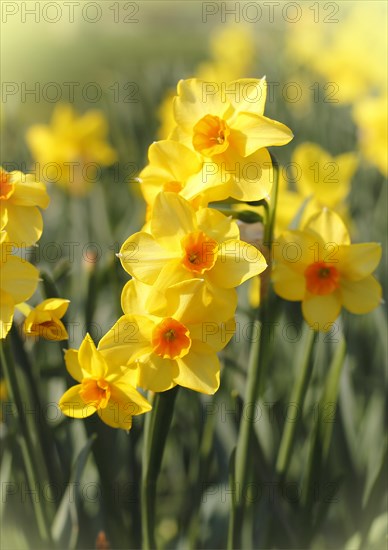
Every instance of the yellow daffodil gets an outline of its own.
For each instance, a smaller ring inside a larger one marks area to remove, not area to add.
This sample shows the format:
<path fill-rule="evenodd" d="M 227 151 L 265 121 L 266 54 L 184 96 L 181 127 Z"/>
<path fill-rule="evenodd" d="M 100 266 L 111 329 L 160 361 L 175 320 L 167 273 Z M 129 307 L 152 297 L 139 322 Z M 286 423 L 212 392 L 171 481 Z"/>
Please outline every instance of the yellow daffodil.
<path fill-rule="evenodd" d="M 154 286 L 149 300 L 157 307 L 160 295 L 173 285 L 183 281 L 199 278 L 205 280 L 210 293 L 222 295 L 222 299 L 227 299 L 230 294 L 224 292 L 236 287 L 248 279 L 264 271 L 267 264 L 262 254 L 253 246 L 239 239 L 239 229 L 236 223 L 216 210 L 204 208 L 196 212 L 188 202 L 177 194 L 164 192 L 158 195 L 155 201 L 150 226 L 150 233 L 140 232 L 129 237 L 122 247 L 119 256 L 125 270 L 140 281 Z"/>
<path fill-rule="evenodd" d="M 9 173 L 0 167 L 0 198 L 2 242 L 8 242 L 15 246 L 29 246 L 35 244 L 41 236 L 43 227 L 43 222 L 41 214 L 38 208 L 46 208 L 49 203 L 49 197 L 47 193 L 45 185 L 35 180 L 34 176 L 17 171 L 14 171 Z"/>
<path fill-rule="evenodd" d="M 195 150 L 206 159 L 206 174 L 208 178 L 214 178 L 214 182 L 227 184 L 225 189 L 231 197 L 244 201 L 259 200 L 267 196 L 271 188 L 273 179 L 271 159 L 266 147 L 287 144 L 293 137 L 291 130 L 284 125 L 263 115 L 266 98 L 266 80 L 262 79 L 240 79 L 227 84 L 201 81 L 197 79 L 181 80 L 178 84 L 177 95 L 174 100 L 174 114 L 177 125 L 170 137 Z"/>
<path fill-rule="evenodd" d="M 49 299 L 46 299 L 37 306 L 29 311 L 24 323 L 24 330 L 27 336 L 37 336 L 42 337 L 48 340 L 54 340 L 58 341 L 68 339 L 68 334 L 65 327 L 60 319 L 64 316 L 68 308 L 69 300 L 57 298 L 53 298 Z"/>
<path fill-rule="evenodd" d="M 219 388 L 220 364 L 217 354 L 229 341 L 235 332 L 235 323 L 233 318 L 221 320 L 222 315 L 230 311 L 227 303 L 221 304 L 219 309 L 205 303 L 204 296 L 205 286 L 202 280 L 186 281 L 169 290 L 168 299 L 166 303 L 163 316 L 151 314 L 148 307 L 150 287 L 132 279 L 125 286 L 122 297 L 122 306 L 126 313 L 100 341 L 99 350 L 107 357 L 111 357 L 117 362 L 127 361 L 137 378 L 137 385 L 145 389 L 157 392 L 165 391 L 177 385 L 183 386 L 207 394 L 212 394 Z"/>
<path fill-rule="evenodd" d="M 206 177 L 206 168 L 201 158 L 198 154 L 179 142 L 171 140 L 163 141 L 155 142 L 150 146 L 148 154 L 149 158 L 149 163 L 139 175 L 143 195 L 149 207 L 152 207 L 157 194 L 162 191 L 178 193 L 191 203 L 193 207 L 206 206 L 209 202 L 220 200 L 230 195 L 226 185 L 218 183 L 213 177 Z"/>
<path fill-rule="evenodd" d="M 340 217 L 332 211 L 324 209 L 321 213 L 313 217 L 302 231 L 290 231 L 283 234 L 273 248 L 276 265 L 273 275 L 274 287 L 277 294 L 286 300 L 302 301 L 302 311 L 306 320 L 314 329 L 327 331 L 338 316 L 342 306 L 352 313 L 363 314 L 371 311 L 379 305 L 381 298 L 381 286 L 372 275 L 381 258 L 381 246 L 376 243 L 351 244 L 348 232 Z"/>
<path fill-rule="evenodd" d="M 1 244 L 0 253 L 1 272 L 0 287 L 0 338 L 5 338 L 11 328 L 15 306 L 31 297 L 37 287 L 39 276 L 38 270 L 28 262 L 12 254 L 10 244 Z"/>
<path fill-rule="evenodd" d="M 378 97 L 365 98 L 356 103 L 353 108 L 353 118 L 358 127 L 359 141 L 361 152 L 368 161 L 379 169 L 383 175 L 388 176 L 388 131 L 386 122 L 388 114 L 388 98 L 386 94 Z"/>
<path fill-rule="evenodd" d="M 27 131 L 27 141 L 34 157 L 38 162 L 42 171 L 46 178 L 65 187 L 69 192 L 75 195 L 82 195 L 88 192 L 96 178 L 97 167 L 108 166 L 114 163 L 117 157 L 115 151 L 107 142 L 108 126 L 104 114 L 97 110 L 87 111 L 83 116 L 78 116 L 71 105 L 59 104 L 54 111 L 50 125 L 34 125 Z"/>
<path fill-rule="evenodd" d="M 59 406 L 65 415 L 75 418 L 86 418 L 97 412 L 102 421 L 111 427 L 129 430 L 132 424 L 132 417 L 149 411 L 152 407 L 145 398 L 137 391 L 133 385 L 134 376 L 131 370 L 114 362 L 109 361 L 96 348 L 91 337 L 87 334 L 82 343 L 79 350 L 70 349 L 65 352 L 65 359 L 67 370 L 79 384 L 66 391 L 59 402 Z"/>

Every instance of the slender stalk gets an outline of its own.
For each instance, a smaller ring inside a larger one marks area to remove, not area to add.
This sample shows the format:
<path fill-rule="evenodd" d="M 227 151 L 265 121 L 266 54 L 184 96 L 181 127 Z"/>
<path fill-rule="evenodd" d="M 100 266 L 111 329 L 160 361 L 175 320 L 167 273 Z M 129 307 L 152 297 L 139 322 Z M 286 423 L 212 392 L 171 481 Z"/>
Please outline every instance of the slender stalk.
<path fill-rule="evenodd" d="M 19 442 L 22 452 L 28 484 L 31 491 L 38 489 L 42 486 L 39 473 L 39 459 L 36 454 L 32 437 L 25 413 L 25 409 L 16 374 L 15 368 L 9 348 L 9 339 L 0 343 L 0 352 L 1 362 L 10 397 L 16 407 L 17 417 L 20 428 L 20 435 Z M 46 511 L 41 498 L 32 498 L 35 515 L 40 536 L 45 543 L 52 544 L 51 534 L 49 526 L 50 524 Z"/>
<path fill-rule="evenodd" d="M 294 384 L 291 395 L 291 403 L 296 406 L 297 414 L 296 420 L 285 423 L 277 459 L 276 468 L 277 473 L 280 479 L 284 479 L 287 473 L 288 468 L 294 443 L 296 430 L 298 425 L 298 421 L 302 412 L 306 393 L 311 375 L 313 363 L 312 358 L 312 354 L 314 347 L 315 335 L 314 330 L 305 323 L 303 336 L 300 349 L 301 353 L 297 360 L 299 367 L 298 376 Z"/>
<path fill-rule="evenodd" d="M 254 414 L 244 414 L 241 419 L 236 451 L 234 489 L 233 493 L 232 506 L 228 536 L 228 550 L 241 548 L 241 535 L 245 509 L 245 501 L 247 484 L 249 480 L 252 451 L 252 444 L 254 433 Z M 264 381 L 270 346 L 270 324 L 271 312 L 269 304 L 269 284 L 262 284 L 259 317 L 255 322 L 254 330 L 256 335 L 260 326 L 261 332 L 261 337 L 255 339 L 251 347 L 247 376 L 245 399 L 245 406 L 254 406 L 262 390 Z M 279 169 L 276 160 L 271 154 L 274 173 L 274 179 L 270 207 L 265 208 L 266 220 L 264 234 L 264 244 L 268 249 L 268 267 L 265 273 L 266 280 L 269 281 L 271 270 L 272 247 L 275 223 L 278 188 Z"/>
<path fill-rule="evenodd" d="M 141 497 L 143 550 L 149 550 L 156 548 L 154 532 L 155 528 L 155 513 L 156 485 L 161 466 L 165 444 L 173 415 L 174 405 L 179 386 L 162 393 L 155 394 L 152 405 L 153 407 L 152 411 L 146 415 L 145 422 L 143 452 L 143 462 Z"/>

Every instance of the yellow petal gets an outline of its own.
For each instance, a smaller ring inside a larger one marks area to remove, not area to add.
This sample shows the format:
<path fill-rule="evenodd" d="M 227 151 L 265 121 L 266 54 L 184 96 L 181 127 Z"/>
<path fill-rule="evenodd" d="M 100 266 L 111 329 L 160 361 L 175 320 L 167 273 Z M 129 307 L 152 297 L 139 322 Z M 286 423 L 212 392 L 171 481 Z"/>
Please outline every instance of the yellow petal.
<path fill-rule="evenodd" d="M 219 249 L 217 261 L 213 268 L 208 273 L 208 277 L 211 283 L 222 288 L 233 288 L 239 285 L 248 279 L 266 270 L 267 264 L 264 257 L 257 248 L 243 241 L 235 240 L 229 240 L 222 244 Z"/>
<path fill-rule="evenodd" d="M 14 313 L 14 302 L 11 295 L 1 289 L 0 294 L 0 339 L 4 339 L 7 335 L 11 327 Z"/>
<path fill-rule="evenodd" d="M 324 207 L 320 213 L 312 217 L 306 224 L 305 229 L 314 231 L 319 235 L 325 243 L 333 243 L 337 245 L 350 245 L 350 237 L 347 229 L 343 221 L 337 213 Z"/>
<path fill-rule="evenodd" d="M 121 248 L 120 253 L 120 260 L 124 268 L 128 273 L 142 282 L 148 284 L 153 284 L 156 280 L 162 268 L 171 260 L 182 254 L 180 249 L 175 252 L 165 248 L 151 235 L 144 232 L 140 232 L 133 235 L 127 239 Z"/>
<path fill-rule="evenodd" d="M 69 373 L 76 381 L 81 382 L 84 377 L 84 373 L 79 362 L 78 355 L 78 350 L 73 349 L 65 350 L 65 354 L 64 356 L 66 367 Z"/>
<path fill-rule="evenodd" d="M 106 375 L 108 370 L 106 362 L 103 356 L 99 352 L 96 347 L 90 335 L 87 333 L 81 345 L 78 354 L 78 361 L 82 368 L 93 376 L 104 379 Z"/>
<path fill-rule="evenodd" d="M 38 208 L 29 206 L 21 206 L 10 203 L 8 206 L 8 222 L 5 228 L 7 235 L 7 241 L 11 243 L 15 246 L 29 246 L 35 244 L 40 239 L 43 228 L 43 222 L 42 217 Z"/>
<path fill-rule="evenodd" d="M 352 313 L 359 314 L 364 314 L 369 312 L 376 308 L 381 303 L 382 291 L 381 286 L 373 276 L 367 276 L 366 278 L 359 280 L 353 280 L 353 281 L 341 279 L 340 290 L 344 307 Z"/>
<path fill-rule="evenodd" d="M 213 321 L 209 319 L 203 319 L 202 322 L 195 325 L 190 325 L 190 336 L 192 340 L 192 346 L 191 351 L 195 351 L 199 353 L 204 353 L 208 354 L 214 352 L 219 352 L 227 345 L 236 332 L 236 322 L 234 316 L 225 322 Z"/>
<path fill-rule="evenodd" d="M 230 137 L 230 142 L 241 156 L 246 157 L 252 154 L 259 149 L 266 147 L 284 145 L 290 142 L 294 135 L 289 128 L 281 123 L 263 116 L 250 113 L 240 113 L 234 121 Z"/>
<path fill-rule="evenodd" d="M 152 331 L 155 325 L 147 316 L 133 315 L 123 315 L 115 324 L 103 337 L 99 343 L 98 350 L 110 365 L 116 365 L 117 367 L 131 363 L 140 357 L 150 352 L 150 344 L 152 335 Z"/>
<path fill-rule="evenodd" d="M 176 385 L 175 379 L 178 374 L 178 366 L 176 361 L 166 358 L 164 359 L 152 353 L 148 357 L 143 359 L 139 364 L 138 370 L 139 374 L 138 379 L 138 385 L 144 389 L 156 392 L 161 392 L 170 389 Z"/>
<path fill-rule="evenodd" d="M 65 392 L 65 394 L 61 398 L 59 402 L 59 406 L 63 413 L 69 417 L 83 419 L 88 417 L 95 413 L 97 409 L 94 405 L 90 403 L 88 404 L 82 399 L 79 393 L 82 388 L 81 384 L 74 386 Z"/>
<path fill-rule="evenodd" d="M 177 361 L 179 368 L 179 374 L 175 378 L 175 382 L 180 385 L 187 388 L 210 395 L 214 394 L 219 387 L 220 379 L 220 364 L 216 354 L 202 354 L 192 351 L 183 358 L 178 358 Z"/>
<path fill-rule="evenodd" d="M 265 107 L 267 92 L 267 85 L 266 78 L 264 77 L 261 79 L 240 79 L 227 83 L 223 83 L 220 85 L 221 91 L 232 105 L 236 113 L 245 112 L 251 112 L 255 114 L 263 115 Z"/>
<path fill-rule="evenodd" d="M 12 197 L 12 203 L 21 206 L 38 206 L 44 209 L 49 205 L 50 199 L 48 195 L 44 184 L 35 180 L 33 175 L 26 175 L 19 171 L 15 171 L 10 174 L 12 183 L 15 183 L 15 188 Z"/>
<path fill-rule="evenodd" d="M 195 212 L 191 205 L 182 197 L 175 193 L 167 192 L 159 194 L 155 200 L 151 222 L 151 233 L 161 245 L 173 250 L 180 245 L 180 240 L 187 234 L 197 230 Z"/>
<path fill-rule="evenodd" d="M 36 309 L 44 311 L 48 311 L 53 314 L 58 318 L 62 318 L 65 314 L 68 308 L 70 302 L 68 299 L 54 298 L 50 298 L 43 301 L 38 305 Z"/>
<path fill-rule="evenodd" d="M 19 303 L 29 299 L 34 292 L 38 284 L 39 272 L 32 264 L 22 259 L 7 252 L 6 248 L 2 248 L 2 262 L 1 288 L 12 296 L 14 303 Z"/>
<path fill-rule="evenodd" d="M 302 303 L 302 311 L 304 317 L 311 327 L 317 330 L 326 332 L 330 330 L 332 324 L 336 321 L 341 309 L 341 295 L 338 290 L 333 293 L 325 296 L 308 294 L 306 296 Z"/>
<path fill-rule="evenodd" d="M 272 276 L 275 292 L 284 299 L 292 301 L 299 301 L 303 300 L 306 290 L 305 278 L 301 273 L 291 268 L 287 265 L 282 263 L 277 263 Z"/>
<path fill-rule="evenodd" d="M 218 243 L 231 239 L 239 239 L 240 233 L 238 226 L 235 221 L 212 208 L 202 208 L 197 213 L 197 219 L 198 229 L 217 241 Z"/>
<path fill-rule="evenodd" d="M 317 261 L 323 261 L 324 255 L 328 253 L 323 250 L 324 244 L 317 233 L 303 231 L 285 231 L 273 244 L 273 256 L 277 264 L 285 264 L 291 269 L 303 275 L 308 265 Z"/>
<path fill-rule="evenodd" d="M 181 126 L 183 130 L 191 135 L 193 127 L 201 118 L 208 114 L 222 118 L 231 105 L 221 94 L 219 86 L 213 82 L 209 83 L 196 79 L 188 79 L 186 80 L 180 80 L 177 87 L 178 96 L 174 98 L 174 104 L 173 102 L 175 120 L 178 126 Z"/>
<path fill-rule="evenodd" d="M 152 287 L 143 283 L 136 279 L 132 279 L 126 283 L 122 291 L 121 298 L 121 306 L 125 314 L 144 315 L 148 313 L 146 306 L 146 302 Z"/>
<path fill-rule="evenodd" d="M 381 259 L 382 249 L 380 244 L 376 243 L 360 243 L 340 247 L 338 251 L 339 268 L 343 277 L 350 280 L 359 280 L 373 273 L 377 267 Z"/>

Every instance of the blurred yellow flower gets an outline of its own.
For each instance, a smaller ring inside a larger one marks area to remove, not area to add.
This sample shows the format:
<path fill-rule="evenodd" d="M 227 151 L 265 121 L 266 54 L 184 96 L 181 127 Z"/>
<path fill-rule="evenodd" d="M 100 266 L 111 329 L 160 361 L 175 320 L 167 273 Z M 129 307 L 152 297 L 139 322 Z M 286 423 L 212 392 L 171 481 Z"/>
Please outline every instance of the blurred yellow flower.
<path fill-rule="evenodd" d="M 0 287 L 0 338 L 2 339 L 6 337 L 11 327 L 14 313 L 14 309 L 16 305 L 30 298 L 35 291 L 38 284 L 39 272 L 33 265 L 17 256 L 13 255 L 11 244 L 1 244 L 0 253 L 1 272 Z"/>
<path fill-rule="evenodd" d="M 91 337 L 87 334 L 82 343 L 79 350 L 70 349 L 65 352 L 65 360 L 67 369 L 71 376 L 80 383 L 66 391 L 59 401 L 59 406 L 65 415 L 75 418 L 86 418 L 97 412 L 102 421 L 111 427 L 129 430 L 132 425 L 132 417 L 149 411 L 152 407 L 148 402 L 133 386 L 133 372 L 127 368 L 106 360 L 103 355 L 96 348 Z"/>
<path fill-rule="evenodd" d="M 275 268 L 273 278 L 275 292 L 284 299 L 294 301 L 302 301 L 302 310 L 304 318 L 316 330 L 328 331 L 338 316 L 342 306 L 352 313 L 363 314 L 371 311 L 378 306 L 381 300 L 381 286 L 372 275 L 381 258 L 381 246 L 376 243 L 351 244 L 348 232 L 341 218 L 332 211 L 326 209 L 312 217 L 303 231 L 288 231 L 281 236 L 274 247 Z"/>
<path fill-rule="evenodd" d="M 0 167 L 0 197 L 2 242 L 8 242 L 15 246 L 29 246 L 35 244 L 41 236 L 43 228 L 43 222 L 41 214 L 38 208 L 46 208 L 50 200 L 44 184 L 35 180 L 34 176 L 17 171 L 13 171 L 9 173 Z"/>
<path fill-rule="evenodd" d="M 107 121 L 103 113 L 97 110 L 90 110 L 79 117 L 70 104 L 59 104 L 55 108 L 50 125 L 33 125 L 27 132 L 27 141 L 33 155 L 46 179 L 59 184 L 75 195 L 83 195 L 88 192 L 98 176 L 98 171 L 104 166 L 108 166 L 114 163 L 117 157 L 115 150 L 107 142 L 108 126 Z"/>
<path fill-rule="evenodd" d="M 220 364 L 217 354 L 229 342 L 235 331 L 235 320 L 231 318 L 220 321 L 220 316 L 230 307 L 225 302 L 222 312 L 211 304 L 206 304 L 203 298 L 206 291 L 203 280 L 185 281 L 169 291 L 163 315 L 150 314 L 150 310 L 146 306 L 149 300 L 150 287 L 132 279 L 124 288 L 122 298 L 122 307 L 127 314 L 120 318 L 111 330 L 100 340 L 99 349 L 106 356 L 114 358 L 115 362 L 126 361 L 137 365 L 132 367 L 137 376 L 137 384 L 145 389 L 157 392 L 165 391 L 177 385 L 183 386 L 206 394 L 213 394 L 218 389 L 220 381 Z"/>
<path fill-rule="evenodd" d="M 58 341 L 68 339 L 68 334 L 65 327 L 60 319 L 64 316 L 68 308 L 69 300 L 57 298 L 52 298 L 50 299 L 46 299 L 28 313 L 24 323 L 24 330 L 27 336 L 37 336 L 42 337 L 48 340 L 54 340 Z"/>
<path fill-rule="evenodd" d="M 373 92 L 386 92 L 387 88 L 386 72 L 387 36 L 386 30 L 387 6 L 386 2 L 347 2 L 346 10 L 338 8 L 335 14 L 335 3 L 331 14 L 327 11 L 325 17 L 322 17 L 322 6 L 320 15 L 315 11 L 314 19 L 302 21 L 295 25 L 290 25 L 287 40 L 287 50 L 291 62 L 299 61 L 303 65 L 307 64 L 326 79 L 327 83 L 322 85 L 321 96 L 328 102 L 334 101 L 340 104 L 353 102 Z M 319 3 L 315 3 L 315 10 L 319 8 Z M 333 25 L 326 25 L 332 21 Z"/>
<path fill-rule="evenodd" d="M 272 162 L 266 147 L 287 144 L 294 136 L 287 126 L 263 116 L 267 90 L 266 79 L 241 79 L 233 82 L 217 84 L 196 79 L 182 80 L 178 83 L 177 94 L 174 100 L 174 114 L 177 126 L 169 137 L 196 151 L 206 159 L 206 175 L 218 183 L 225 183 L 225 198 L 229 196 L 244 201 L 259 200 L 268 195 L 272 185 Z"/>
<path fill-rule="evenodd" d="M 150 226 L 150 233 L 139 232 L 129 237 L 122 247 L 119 256 L 125 270 L 140 281 L 154 286 L 149 299 L 157 307 L 161 297 L 169 287 L 180 282 L 197 278 L 205 280 L 209 291 L 227 301 L 233 299 L 228 291 L 265 270 L 267 264 L 262 254 L 253 246 L 239 239 L 239 229 L 236 223 L 216 210 L 204 208 L 196 212 L 186 200 L 174 193 L 165 192 L 158 195 L 155 201 Z"/>
<path fill-rule="evenodd" d="M 353 119 L 358 127 L 359 141 L 360 148 L 363 155 L 370 163 L 378 168 L 383 175 L 388 176 L 388 130 L 387 126 L 388 108 L 388 95 L 366 98 L 357 102 L 353 108 Z"/>

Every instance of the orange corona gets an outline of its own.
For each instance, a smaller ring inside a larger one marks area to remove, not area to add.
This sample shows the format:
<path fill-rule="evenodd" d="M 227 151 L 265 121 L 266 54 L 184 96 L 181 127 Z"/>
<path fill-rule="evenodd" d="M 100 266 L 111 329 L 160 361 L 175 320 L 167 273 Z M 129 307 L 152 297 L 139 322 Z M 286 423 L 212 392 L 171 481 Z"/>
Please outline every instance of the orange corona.
<path fill-rule="evenodd" d="M 206 271 L 210 270 L 215 264 L 218 250 L 218 245 L 216 241 L 200 231 L 191 233 L 183 238 L 181 242 L 184 253 L 182 263 L 186 269 L 197 274 L 202 274 Z"/>
<path fill-rule="evenodd" d="M 231 131 L 225 121 L 217 116 L 210 115 L 206 115 L 194 126 L 193 143 L 194 149 L 206 156 L 213 156 L 223 153 L 229 147 L 229 143 L 228 139 Z"/>
<path fill-rule="evenodd" d="M 166 318 L 154 327 L 152 338 L 153 352 L 161 357 L 173 359 L 184 356 L 188 353 L 191 346 L 190 332 L 186 326 L 172 318 Z"/>
<path fill-rule="evenodd" d="M 318 295 L 328 295 L 335 291 L 339 286 L 340 275 L 337 269 L 333 266 L 324 262 L 315 262 L 307 267 L 305 271 L 305 276 L 307 289 L 310 293 Z"/>
<path fill-rule="evenodd" d="M 101 379 L 98 380 L 94 379 L 87 378 L 82 380 L 82 390 L 80 391 L 80 395 L 86 404 L 91 404 L 98 408 L 106 408 L 108 404 L 110 397 L 111 393 L 109 384 L 105 380 Z"/>

